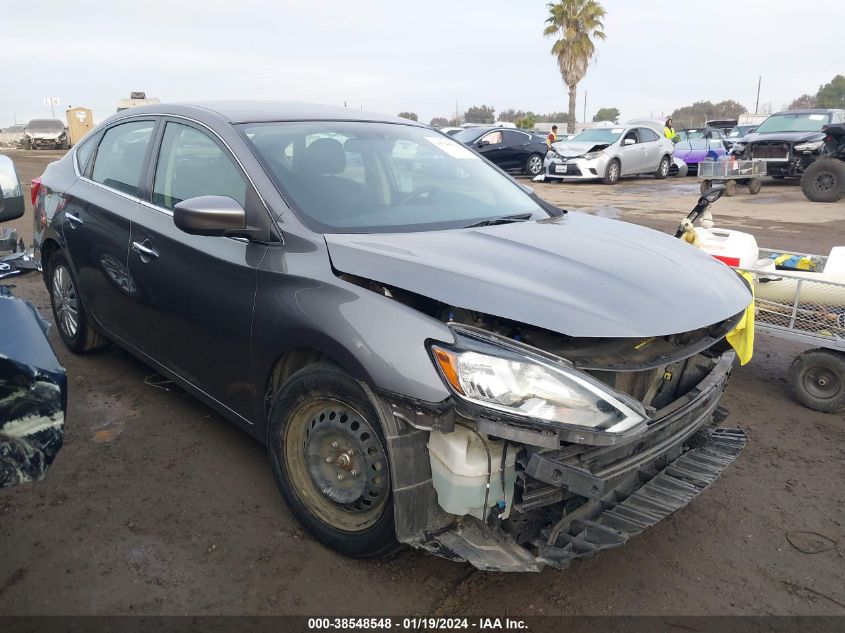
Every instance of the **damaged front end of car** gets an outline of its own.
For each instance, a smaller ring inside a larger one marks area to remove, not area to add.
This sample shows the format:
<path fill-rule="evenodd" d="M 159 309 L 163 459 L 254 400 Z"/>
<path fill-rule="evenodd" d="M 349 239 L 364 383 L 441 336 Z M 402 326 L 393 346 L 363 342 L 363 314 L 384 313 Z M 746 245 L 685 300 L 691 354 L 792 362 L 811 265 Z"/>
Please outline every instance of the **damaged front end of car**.
<path fill-rule="evenodd" d="M 550 331 L 475 312 L 445 306 L 395 288 L 384 288 L 391 296 L 447 322 L 454 335 L 454 342 L 428 341 L 431 359 L 453 396 L 435 406 L 384 392 L 370 394 L 380 407 L 393 457 L 395 514 L 398 540 L 456 561 L 468 561 L 479 569 L 503 571 L 539 571 L 545 565 L 561 568 L 601 550 L 615 547 L 684 506 L 716 479 L 745 446 L 746 436 L 738 429 L 714 428 L 727 414 L 718 405 L 736 356 L 723 338 L 736 325 L 742 314 L 694 331 L 660 337 L 591 339 L 566 337 Z"/>

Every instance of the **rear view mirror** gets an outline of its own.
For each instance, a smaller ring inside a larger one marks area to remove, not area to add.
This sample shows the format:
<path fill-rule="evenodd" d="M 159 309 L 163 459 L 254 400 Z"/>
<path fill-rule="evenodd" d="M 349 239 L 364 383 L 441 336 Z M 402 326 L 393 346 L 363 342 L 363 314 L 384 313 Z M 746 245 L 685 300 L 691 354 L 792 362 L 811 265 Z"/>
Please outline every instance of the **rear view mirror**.
<path fill-rule="evenodd" d="M 184 232 L 195 235 L 216 236 L 236 235 L 246 229 L 246 213 L 242 206 L 231 198 L 223 196 L 200 196 L 185 200 L 175 205 L 173 218 L 176 226 Z"/>
<path fill-rule="evenodd" d="M 23 194 L 17 174 L 13 162 L 9 157 L 0 155 L 0 222 L 10 221 L 22 217 L 25 209 Z"/>

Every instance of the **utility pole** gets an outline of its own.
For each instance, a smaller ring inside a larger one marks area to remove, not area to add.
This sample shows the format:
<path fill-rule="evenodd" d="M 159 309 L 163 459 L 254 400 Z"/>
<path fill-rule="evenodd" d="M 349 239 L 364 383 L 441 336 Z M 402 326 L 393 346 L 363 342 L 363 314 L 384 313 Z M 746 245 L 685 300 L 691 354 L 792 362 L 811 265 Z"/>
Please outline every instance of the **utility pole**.
<path fill-rule="evenodd" d="M 586 118 L 587 102 L 587 98 L 588 92 L 585 88 L 584 99 L 584 108 L 583 121 L 586 125 Z"/>
<path fill-rule="evenodd" d="M 455 107 L 455 125 L 458 126 L 460 125 L 459 112 L 458 101 L 456 98 Z"/>
<path fill-rule="evenodd" d="M 758 76 L 758 83 L 757 96 L 755 106 L 755 114 L 757 114 L 759 110 L 759 103 L 761 84 L 762 76 Z"/>

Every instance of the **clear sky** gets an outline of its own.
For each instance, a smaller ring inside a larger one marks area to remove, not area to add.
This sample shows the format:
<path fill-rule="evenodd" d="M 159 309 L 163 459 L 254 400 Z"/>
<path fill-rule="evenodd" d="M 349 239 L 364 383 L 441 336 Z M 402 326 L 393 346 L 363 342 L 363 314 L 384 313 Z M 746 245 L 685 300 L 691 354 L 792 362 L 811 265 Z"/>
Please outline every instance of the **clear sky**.
<path fill-rule="evenodd" d="M 57 113 L 69 105 L 93 108 L 96 121 L 114 112 L 118 99 L 137 89 L 166 101 L 230 98 L 282 99 L 336 104 L 394 114 L 402 110 L 415 111 L 425 123 L 433 117 L 454 115 L 456 100 L 461 111 L 474 104 L 492 105 L 499 111 L 512 107 L 542 112 L 567 110 L 567 94 L 542 32 L 547 3 L 533 0 L 318 1 L 260 0 L 146 0 L 142 2 L 98 2 L 91 0 L 32 0 L 0 14 L 0 64 L 3 80 L 0 95 L 0 126 L 50 114 L 42 99 L 53 96 L 62 100 Z M 620 108 L 623 119 L 666 113 L 697 100 L 735 99 L 753 111 L 758 75 L 763 75 L 761 102 L 777 110 L 802 93 L 812 93 L 838 73 L 845 74 L 845 50 L 842 45 L 845 4 L 842 0 L 722 0 L 714 2 L 601 0 L 607 11 L 605 26 L 607 37 L 578 92 L 578 117 L 582 117 L 586 90 L 588 119 L 601 106 Z"/>

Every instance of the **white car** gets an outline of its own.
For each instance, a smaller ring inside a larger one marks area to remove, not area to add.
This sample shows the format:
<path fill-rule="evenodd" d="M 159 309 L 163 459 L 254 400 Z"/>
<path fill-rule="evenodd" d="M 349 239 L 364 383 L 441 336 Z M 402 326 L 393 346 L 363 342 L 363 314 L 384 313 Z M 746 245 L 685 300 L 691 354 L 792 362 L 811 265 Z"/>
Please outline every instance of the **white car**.
<path fill-rule="evenodd" d="M 544 161 L 543 180 L 602 180 L 607 184 L 614 184 L 623 176 L 643 174 L 652 174 L 660 180 L 669 176 L 673 165 L 672 154 L 674 150 L 674 144 L 651 126 L 638 123 L 611 127 L 596 127 L 585 130 L 568 141 L 560 141 L 553 144 Z"/>

